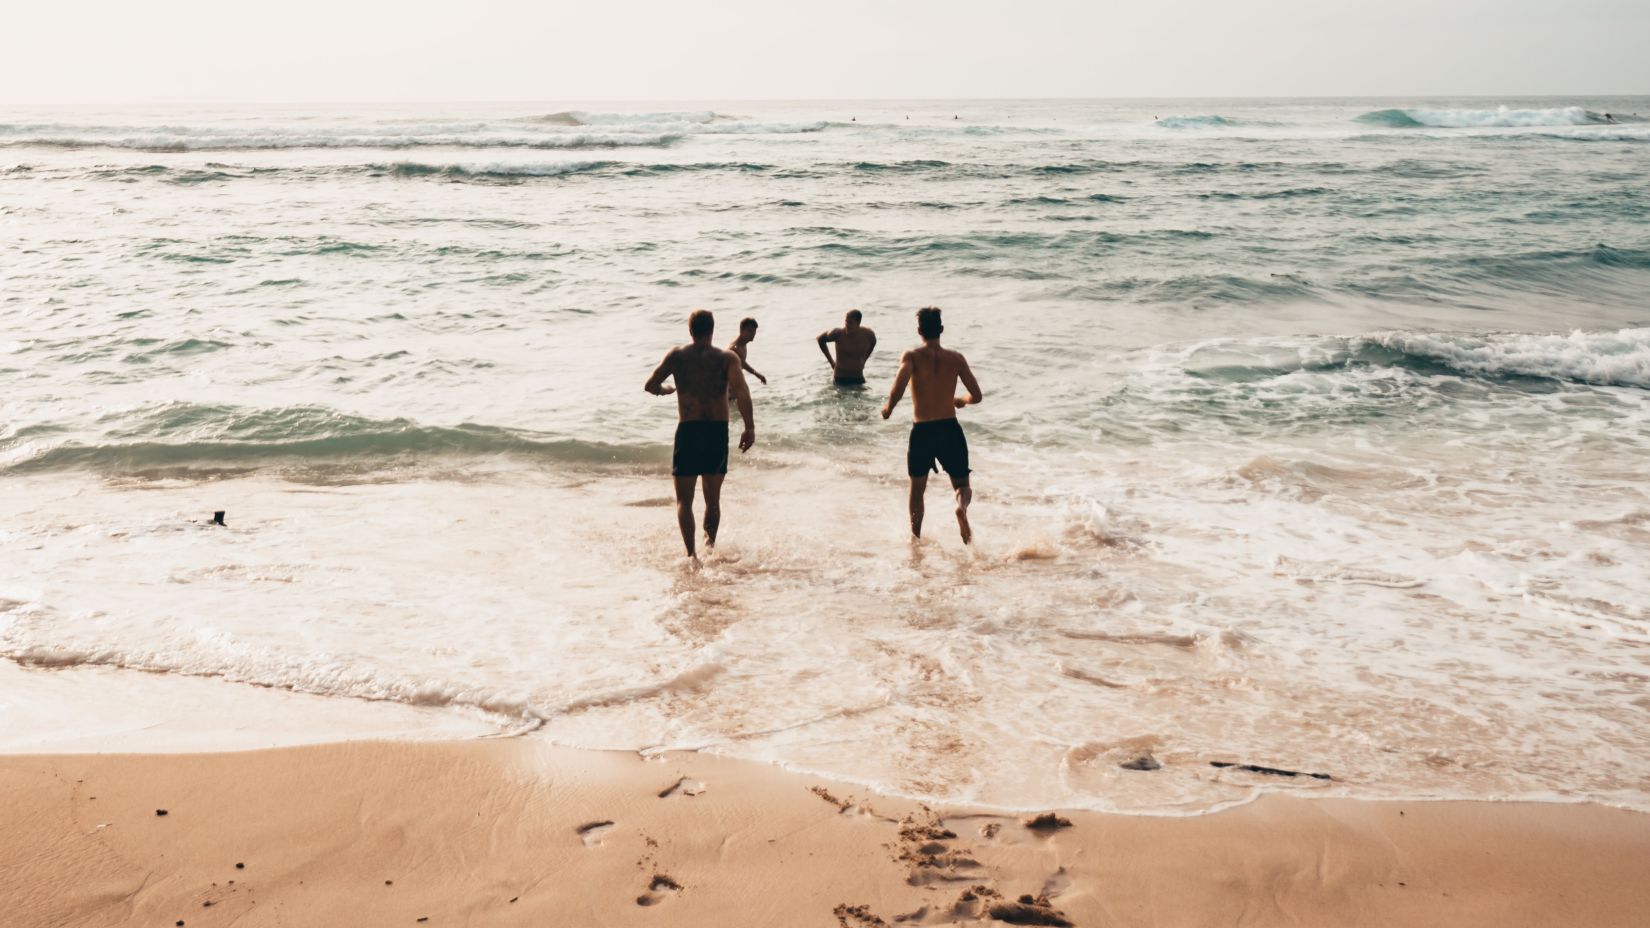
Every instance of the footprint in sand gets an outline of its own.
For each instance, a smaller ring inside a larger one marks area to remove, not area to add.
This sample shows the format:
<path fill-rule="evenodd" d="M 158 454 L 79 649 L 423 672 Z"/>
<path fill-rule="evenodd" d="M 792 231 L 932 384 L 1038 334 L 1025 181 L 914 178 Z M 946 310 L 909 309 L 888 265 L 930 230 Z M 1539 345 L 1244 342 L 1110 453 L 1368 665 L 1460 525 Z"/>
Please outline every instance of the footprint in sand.
<path fill-rule="evenodd" d="M 670 798 L 674 796 L 683 795 L 691 797 L 700 795 L 706 791 L 706 785 L 700 782 L 683 776 L 670 786 L 658 793 L 658 798 Z"/>
<path fill-rule="evenodd" d="M 585 847 L 598 847 L 602 845 L 602 837 L 614 827 L 615 823 L 610 820 L 600 820 L 585 823 L 577 828 L 576 832 L 580 837 Z"/>
<path fill-rule="evenodd" d="M 673 879 L 667 875 L 655 873 L 652 878 L 647 891 L 637 897 L 635 904 L 646 907 L 653 906 L 665 901 L 672 896 L 682 891 L 683 887 Z"/>

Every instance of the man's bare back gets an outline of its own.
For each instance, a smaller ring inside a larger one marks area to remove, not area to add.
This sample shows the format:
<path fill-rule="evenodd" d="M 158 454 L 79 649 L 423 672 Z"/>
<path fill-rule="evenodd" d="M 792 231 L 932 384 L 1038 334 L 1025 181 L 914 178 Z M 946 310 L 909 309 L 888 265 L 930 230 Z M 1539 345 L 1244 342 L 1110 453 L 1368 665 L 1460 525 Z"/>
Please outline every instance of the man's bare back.
<path fill-rule="evenodd" d="M 739 372 L 740 361 L 734 353 L 709 345 L 689 344 L 672 349 L 659 368 L 675 381 L 674 391 L 678 400 L 679 420 L 684 421 L 730 421 L 730 375 Z"/>
<path fill-rule="evenodd" d="M 878 340 L 873 330 L 860 324 L 861 315 L 857 309 L 848 314 L 843 327 L 832 329 L 821 334 L 817 339 L 820 349 L 832 367 L 835 380 L 840 383 L 864 383 L 864 367 Z M 826 346 L 831 343 L 836 344 L 836 355 L 834 359 Z"/>
<path fill-rule="evenodd" d="M 914 411 L 914 421 L 923 422 L 956 417 L 956 411 L 968 403 L 964 398 L 955 395 L 959 379 L 973 396 L 980 395 L 980 389 L 963 355 L 935 344 L 926 344 L 905 352 L 901 360 L 901 372 L 908 371 Z"/>

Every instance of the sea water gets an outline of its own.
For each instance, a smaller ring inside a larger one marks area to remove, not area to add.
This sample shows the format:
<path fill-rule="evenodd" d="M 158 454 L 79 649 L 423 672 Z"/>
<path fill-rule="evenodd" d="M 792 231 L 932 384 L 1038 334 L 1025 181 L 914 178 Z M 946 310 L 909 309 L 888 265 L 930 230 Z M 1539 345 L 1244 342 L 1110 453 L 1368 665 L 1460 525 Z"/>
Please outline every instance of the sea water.
<path fill-rule="evenodd" d="M 1568 798 L 1650 808 L 1650 98 L 1520 100 L 1185 100 L 7 109 L 0 122 L 0 658 L 83 689 L 132 673 L 188 699 L 261 687 L 354 706 L 397 701 L 509 734 L 606 749 L 691 748 L 766 760 L 912 796 L 1005 806 L 1201 812 L 1278 788 L 1372 797 Z M 682 558 L 667 478 L 675 405 L 640 388 L 697 306 L 716 312 L 720 344 L 753 316 L 757 446 L 731 463 L 720 546 L 696 571 Z M 959 544 L 943 479 L 930 486 L 926 539 L 911 543 L 905 517 L 907 406 L 887 423 L 877 413 L 920 306 L 933 304 L 981 380 L 986 402 L 962 412 L 975 466 L 974 548 Z M 857 306 L 880 338 L 864 390 L 834 388 L 813 339 Z M 31 725 L 96 730 L 92 717 L 15 710 L 5 742 L 28 743 Z M 1286 777 L 1217 762 L 1329 775 Z"/>

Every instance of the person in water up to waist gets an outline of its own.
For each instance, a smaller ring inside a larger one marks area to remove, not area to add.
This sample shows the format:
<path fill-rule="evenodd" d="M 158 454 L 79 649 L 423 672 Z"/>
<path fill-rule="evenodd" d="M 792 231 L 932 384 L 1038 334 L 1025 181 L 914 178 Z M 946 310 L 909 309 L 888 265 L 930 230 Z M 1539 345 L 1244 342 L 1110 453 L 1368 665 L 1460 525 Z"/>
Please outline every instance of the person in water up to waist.
<path fill-rule="evenodd" d="M 754 341 L 757 334 L 758 324 L 754 318 L 746 317 L 740 323 L 739 334 L 734 341 L 730 344 L 728 349 L 739 357 L 743 371 L 755 376 L 762 384 L 767 385 L 766 377 L 749 364 L 748 357 L 748 347 L 750 342 Z"/>
<path fill-rule="evenodd" d="M 738 354 L 713 346 L 714 317 L 708 310 L 695 310 L 688 319 L 692 343 L 670 350 L 645 383 L 644 390 L 658 396 L 677 394 L 679 421 L 675 435 L 673 473 L 678 523 L 688 555 L 696 558 L 693 504 L 697 484 L 702 480 L 705 494 L 704 523 L 707 550 L 715 546 L 720 518 L 720 493 L 728 462 L 730 395 L 736 403 L 745 427 L 738 443 L 742 454 L 755 444 L 753 404 Z M 663 386 L 666 378 L 673 378 L 674 386 Z"/>
<path fill-rule="evenodd" d="M 834 381 L 839 385 L 861 385 L 865 383 L 864 366 L 876 344 L 876 335 L 871 329 L 862 325 L 862 313 L 856 308 L 846 314 L 844 326 L 826 331 L 818 336 L 817 343 L 834 373 Z M 837 344 L 837 354 L 834 360 L 827 345 L 833 342 Z"/>
<path fill-rule="evenodd" d="M 909 385 L 913 388 L 914 422 L 908 442 L 907 469 L 911 482 L 909 502 L 912 537 L 920 539 L 924 510 L 923 498 L 929 473 L 943 466 L 953 485 L 956 503 L 955 510 L 963 543 L 971 543 L 972 533 L 967 511 L 971 501 L 970 472 L 967 442 L 955 411 L 983 400 L 983 394 L 963 354 L 943 348 L 939 341 L 943 328 L 940 308 L 927 306 L 917 312 L 917 326 L 923 345 L 905 352 L 881 416 L 889 418 Z M 959 380 L 969 393 L 967 397 L 955 396 Z"/>

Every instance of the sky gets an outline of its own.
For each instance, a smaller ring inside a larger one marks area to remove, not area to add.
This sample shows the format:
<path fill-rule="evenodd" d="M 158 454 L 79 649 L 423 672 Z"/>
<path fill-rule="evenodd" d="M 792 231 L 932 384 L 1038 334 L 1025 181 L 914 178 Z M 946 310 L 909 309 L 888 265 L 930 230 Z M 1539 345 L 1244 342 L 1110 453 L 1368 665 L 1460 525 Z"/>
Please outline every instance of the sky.
<path fill-rule="evenodd" d="M 630 0 L 626 2 L 535 0 L 285 0 L 279 3 L 244 0 L 58 0 L 8 4 L 0 69 L 0 104 L 65 103 L 827 99 L 1024 97 L 1359 96 L 1650 94 L 1650 2 L 1642 0 L 1099 0 L 838 0 L 824 5 L 778 0 Z"/>

